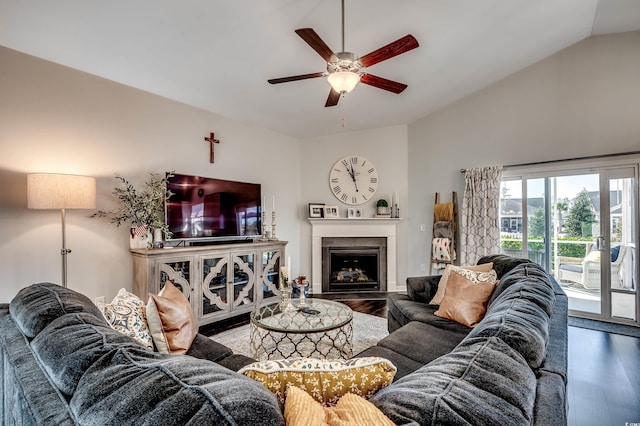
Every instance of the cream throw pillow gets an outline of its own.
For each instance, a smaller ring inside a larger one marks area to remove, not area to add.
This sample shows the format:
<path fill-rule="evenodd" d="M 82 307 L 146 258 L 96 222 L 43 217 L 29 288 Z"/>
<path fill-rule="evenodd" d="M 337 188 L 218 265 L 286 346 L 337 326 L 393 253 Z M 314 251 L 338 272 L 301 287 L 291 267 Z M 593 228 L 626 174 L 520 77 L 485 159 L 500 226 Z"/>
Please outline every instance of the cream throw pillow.
<path fill-rule="evenodd" d="M 341 397 L 335 407 L 324 407 L 304 391 L 293 386 L 288 390 L 284 408 L 284 415 L 287 426 L 394 426 L 393 422 L 380 411 L 375 405 L 358 395 L 348 393 Z"/>
<path fill-rule="evenodd" d="M 439 305 L 441 302 L 445 294 L 447 284 L 451 271 L 455 271 L 461 274 L 473 282 L 489 282 L 497 280 L 497 275 L 493 269 L 493 262 L 483 264 L 472 266 L 466 266 L 462 267 L 453 265 L 448 265 L 445 270 L 438 284 L 437 292 L 429 303 L 433 305 Z M 482 273 L 490 273 L 488 275 Z"/>

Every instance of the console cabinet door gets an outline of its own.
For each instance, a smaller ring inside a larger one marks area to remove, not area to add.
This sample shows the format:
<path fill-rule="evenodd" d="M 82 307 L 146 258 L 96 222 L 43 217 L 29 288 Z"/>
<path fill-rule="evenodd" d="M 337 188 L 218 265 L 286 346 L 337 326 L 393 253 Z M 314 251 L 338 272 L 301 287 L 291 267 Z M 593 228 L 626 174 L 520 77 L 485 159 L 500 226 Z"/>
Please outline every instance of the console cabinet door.
<path fill-rule="evenodd" d="M 278 249 L 271 250 L 266 250 L 261 253 L 261 280 L 258 293 L 260 298 L 260 302 L 267 301 L 270 299 L 275 299 L 280 297 L 279 284 L 279 273 L 283 255 L 282 250 Z"/>
<path fill-rule="evenodd" d="M 255 260 L 256 256 L 254 251 L 250 253 L 235 253 L 231 255 L 233 266 L 233 274 L 229 281 L 229 285 L 233 295 L 233 301 L 232 310 L 246 310 L 245 308 L 251 309 L 255 304 L 256 297 L 255 292 Z"/>
<path fill-rule="evenodd" d="M 200 271 L 201 275 L 200 279 L 202 283 L 199 306 L 198 318 L 201 324 L 201 319 L 209 319 L 219 317 L 226 317 L 231 308 L 228 288 L 229 272 L 228 274 L 229 256 L 223 254 L 218 256 L 204 256 L 200 258 Z"/>
<path fill-rule="evenodd" d="M 171 282 L 182 291 L 185 296 L 191 302 L 192 308 L 194 308 L 193 293 L 194 261 L 193 257 L 181 257 L 183 258 L 160 259 L 156 262 L 155 275 L 156 279 L 152 281 L 153 285 L 149 289 L 149 293 L 158 294 L 160 290 L 164 287 L 167 281 Z"/>

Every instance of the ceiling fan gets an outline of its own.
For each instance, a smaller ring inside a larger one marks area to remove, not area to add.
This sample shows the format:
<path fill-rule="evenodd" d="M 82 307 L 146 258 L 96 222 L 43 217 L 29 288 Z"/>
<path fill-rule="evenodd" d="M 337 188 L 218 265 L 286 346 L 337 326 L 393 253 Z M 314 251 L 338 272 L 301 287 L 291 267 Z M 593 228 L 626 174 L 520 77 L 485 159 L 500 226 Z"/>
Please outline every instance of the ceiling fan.
<path fill-rule="evenodd" d="M 364 69 L 378 63 L 419 47 L 417 40 L 410 34 L 369 53 L 359 58 L 354 53 L 345 51 L 344 44 L 344 0 L 342 0 L 342 52 L 334 53 L 312 28 L 305 28 L 294 30 L 298 35 L 327 62 L 327 71 L 267 80 L 271 84 L 275 84 L 321 77 L 326 77 L 332 87 L 324 107 L 337 106 L 340 96 L 350 92 L 359 82 L 398 94 L 405 90 L 407 85 L 367 73 Z"/>

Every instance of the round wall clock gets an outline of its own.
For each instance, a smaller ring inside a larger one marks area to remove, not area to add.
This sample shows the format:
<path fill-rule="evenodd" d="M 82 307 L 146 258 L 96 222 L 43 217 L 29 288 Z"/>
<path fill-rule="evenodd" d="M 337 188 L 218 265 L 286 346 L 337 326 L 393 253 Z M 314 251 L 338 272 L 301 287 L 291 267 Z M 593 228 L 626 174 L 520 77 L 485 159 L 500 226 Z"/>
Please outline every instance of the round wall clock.
<path fill-rule="evenodd" d="M 368 160 L 359 156 L 347 156 L 337 161 L 330 171 L 329 183 L 332 192 L 337 199 L 348 205 L 357 205 L 362 204 L 369 200 L 375 195 L 378 185 L 378 174 L 374 165 Z"/>

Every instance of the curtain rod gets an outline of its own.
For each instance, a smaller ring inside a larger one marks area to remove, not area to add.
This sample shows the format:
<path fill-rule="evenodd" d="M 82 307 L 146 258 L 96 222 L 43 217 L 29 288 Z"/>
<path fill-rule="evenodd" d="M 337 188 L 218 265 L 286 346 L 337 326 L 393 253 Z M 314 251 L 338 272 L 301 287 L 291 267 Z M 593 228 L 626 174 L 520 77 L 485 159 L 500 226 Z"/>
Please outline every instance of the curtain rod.
<path fill-rule="evenodd" d="M 632 151 L 630 152 L 619 153 L 611 154 L 606 154 L 590 156 L 570 158 L 566 159 L 554 160 L 535 162 L 507 165 L 503 166 L 503 169 L 508 168 L 529 166 L 536 165 L 541 165 L 557 163 L 570 161 L 583 160 L 587 160 L 607 158 L 640 154 L 640 151 Z M 468 169 L 462 168 L 460 170 L 461 173 L 465 173 Z"/>

